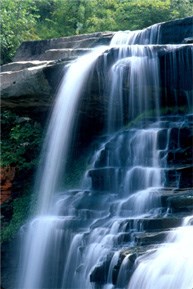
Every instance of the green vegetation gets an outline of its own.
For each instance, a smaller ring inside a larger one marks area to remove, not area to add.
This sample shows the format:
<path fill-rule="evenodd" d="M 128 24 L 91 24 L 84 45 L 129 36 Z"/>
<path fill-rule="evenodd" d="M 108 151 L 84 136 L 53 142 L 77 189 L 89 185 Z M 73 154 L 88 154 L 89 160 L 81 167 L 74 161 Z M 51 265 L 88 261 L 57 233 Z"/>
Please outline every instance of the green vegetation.
<path fill-rule="evenodd" d="M 157 111 L 153 109 L 151 110 L 145 111 L 137 116 L 137 117 L 129 122 L 124 128 L 124 129 L 128 129 L 132 127 L 134 127 L 140 122 L 145 120 L 146 119 L 153 117 L 157 117 Z M 187 113 L 187 107 L 185 106 L 177 106 L 175 107 L 162 107 L 159 112 L 160 116 L 171 115 L 173 115 L 178 114 L 176 115 Z"/>
<path fill-rule="evenodd" d="M 158 22 L 168 21 L 169 20 L 193 15 L 193 0 L 103 0 L 21 0 L 1 0 L 1 34 L 0 38 L 1 44 L 1 63 L 10 62 L 18 46 L 25 40 L 44 39 L 101 31 L 133 30 L 143 28 Z"/>
<path fill-rule="evenodd" d="M 29 192 L 24 195 L 15 199 L 13 202 L 12 207 L 13 205 L 13 213 L 11 221 L 7 225 L 2 228 L 1 233 L 1 242 L 7 241 L 11 239 L 17 232 L 22 225 L 26 222 L 26 220 L 32 213 L 34 206 L 32 206 L 31 195 Z"/>
<path fill-rule="evenodd" d="M 65 174 L 65 178 L 64 178 L 62 183 L 61 186 L 66 188 L 67 189 L 75 189 L 79 187 L 80 187 L 84 174 L 88 168 L 89 166 L 89 160 L 91 153 L 91 148 L 88 149 L 83 151 L 82 151 L 79 157 L 75 158 L 76 159 L 72 158 L 67 165 L 66 173 Z"/>
<path fill-rule="evenodd" d="M 39 123 L 36 122 L 27 117 L 21 117 L 7 110 L 2 111 L 1 118 L 2 131 L 1 138 L 1 167 L 10 166 L 15 166 L 18 170 L 29 169 L 33 169 L 36 165 L 38 160 L 38 156 L 40 151 L 40 147 L 42 142 L 42 129 Z"/>
<path fill-rule="evenodd" d="M 1 124 L 2 128 L 1 141 L 1 167 L 15 167 L 20 179 L 24 179 L 24 184 L 17 193 L 18 197 L 11 203 L 7 205 L 9 208 L 13 208 L 13 214 L 8 224 L 2 224 L 1 237 L 1 242 L 6 241 L 13 237 L 20 227 L 26 220 L 32 212 L 34 206 L 31 205 L 31 198 L 33 195 L 33 203 L 35 203 L 35 195 L 31 193 L 32 189 L 32 184 L 33 179 L 32 174 L 36 169 L 38 162 L 38 158 L 40 153 L 40 149 L 42 142 L 42 130 L 41 125 L 37 122 L 33 120 L 28 117 L 20 116 L 8 110 L 2 110 L 1 115 Z"/>
<path fill-rule="evenodd" d="M 10 61 L 14 54 L 17 48 L 21 43 L 23 41 L 28 39 L 30 40 L 38 38 L 35 30 L 36 23 L 38 15 L 35 0 L 26 0 L 22 1 L 18 0 L 1 0 L 1 20 L 0 24 L 1 24 L 0 28 L 1 34 L 0 33 L 1 53 L 1 58 L 2 56 L 1 62 L 4 63 Z"/>

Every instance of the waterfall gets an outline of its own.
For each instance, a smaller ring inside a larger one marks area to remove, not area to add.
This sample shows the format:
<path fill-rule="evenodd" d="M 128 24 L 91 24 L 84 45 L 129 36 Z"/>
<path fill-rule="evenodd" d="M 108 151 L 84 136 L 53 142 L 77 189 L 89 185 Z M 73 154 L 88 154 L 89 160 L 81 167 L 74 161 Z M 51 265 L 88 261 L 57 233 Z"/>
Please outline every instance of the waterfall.
<path fill-rule="evenodd" d="M 71 136 L 75 120 L 79 97 L 81 96 L 81 92 L 88 78 L 95 61 L 102 53 L 107 48 L 103 47 L 97 49 L 91 54 L 81 57 L 70 66 L 63 80 L 59 90 L 58 95 L 50 121 L 43 149 L 46 152 L 43 156 L 42 165 L 40 168 L 38 185 L 36 189 L 40 198 L 38 202 L 40 207 L 39 208 L 40 213 L 46 213 L 50 210 L 50 206 L 52 203 L 52 197 L 55 191 L 61 169 L 62 159 L 66 160 L 70 143 L 71 143 Z"/>
<path fill-rule="evenodd" d="M 192 245 L 192 227 L 188 226 L 180 227 L 185 214 L 189 215 L 189 211 L 184 213 L 181 207 L 177 213 L 178 199 L 172 194 L 183 188 L 189 194 L 188 188 L 184 187 L 184 179 L 189 172 L 192 149 L 189 145 L 192 138 L 192 131 L 189 126 L 192 122 L 190 113 L 171 115 L 161 115 L 160 76 L 159 47 L 151 45 L 159 40 L 159 24 L 145 30 L 134 32 L 120 32 L 116 34 L 108 47 L 103 47 L 79 58 L 69 66 L 61 85 L 51 118 L 44 146 L 42 159 L 38 174 L 36 187 L 39 197 L 36 217 L 22 228 L 25 236 L 25 240 L 22 252 L 21 271 L 17 287 L 19 289 L 140 289 L 155 289 L 191 289 L 192 276 L 190 272 L 193 264 L 191 259 Z M 103 58 L 105 65 L 108 65 L 108 56 L 114 53 L 113 60 L 110 67 L 105 67 L 107 73 L 104 77 L 104 91 L 108 95 L 107 114 L 105 126 L 107 135 L 96 151 L 87 171 L 85 183 L 80 189 L 58 192 L 58 184 L 59 178 L 65 167 L 65 161 L 68 155 L 76 118 L 83 90 L 98 59 Z M 153 240 L 159 240 L 167 236 L 164 245 L 147 243 Z M 182 167 L 176 167 L 186 154 L 188 163 L 184 162 Z M 188 248 L 188 252 L 180 249 Z M 173 259 L 177 266 L 173 266 Z M 165 45 L 164 51 L 168 49 Z"/>
<path fill-rule="evenodd" d="M 111 69 L 110 82 L 110 90 L 108 126 L 108 131 L 111 132 L 123 127 L 124 123 L 124 106 L 126 105 L 124 101 L 125 96 L 124 93 L 124 89 L 129 90 L 128 101 L 128 109 L 127 114 L 130 119 L 132 119 L 138 115 L 151 109 L 152 107 L 156 109 L 157 114 L 159 115 L 159 72 L 159 67 L 157 54 L 153 46 L 143 46 L 146 44 L 157 43 L 157 38 L 159 29 L 159 25 L 154 25 L 148 30 L 144 30 L 123 32 L 121 31 L 115 34 L 111 41 L 110 46 L 113 47 L 118 47 L 119 51 L 117 60 L 113 65 Z M 154 90 L 154 95 L 150 97 L 150 88 Z"/>

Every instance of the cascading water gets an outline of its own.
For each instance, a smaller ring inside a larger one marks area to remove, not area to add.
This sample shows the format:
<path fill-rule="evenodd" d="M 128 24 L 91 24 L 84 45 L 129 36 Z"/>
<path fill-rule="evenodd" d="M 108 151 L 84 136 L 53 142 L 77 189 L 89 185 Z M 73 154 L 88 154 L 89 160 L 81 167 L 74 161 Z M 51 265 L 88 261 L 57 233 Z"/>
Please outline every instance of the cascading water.
<path fill-rule="evenodd" d="M 155 107 L 158 117 L 159 113 L 159 92 L 158 59 L 154 48 L 150 46 L 146 47 L 139 45 L 133 45 L 126 48 L 124 47 L 125 51 L 119 57 L 111 69 L 111 83 L 110 88 L 109 111 L 108 128 L 109 132 L 115 131 L 123 127 L 124 123 L 124 112 L 126 104 L 125 103 L 125 94 L 123 88 L 127 90 L 128 94 L 126 99 L 128 100 L 127 107 L 127 121 L 130 119 L 134 119 L 138 115 Z M 153 89 L 154 95 L 150 96 Z"/>
<path fill-rule="evenodd" d="M 159 25 L 154 25 L 148 30 L 144 30 L 123 32 L 121 31 L 115 34 L 110 45 L 112 47 L 118 47 L 118 59 L 113 65 L 110 72 L 110 92 L 108 120 L 108 131 L 111 132 L 123 127 L 124 123 L 124 107 L 128 106 L 127 117 L 131 119 L 142 113 L 147 111 L 152 108 L 156 108 L 157 116 L 159 115 L 159 78 L 158 71 L 159 71 L 157 54 L 154 48 L 150 45 L 144 47 L 145 44 L 157 43 L 158 38 Z M 154 95 L 150 97 L 150 86 L 154 88 Z M 128 94 L 126 98 L 123 90 L 127 90 Z M 126 105 L 124 99 L 129 100 Z"/>
<path fill-rule="evenodd" d="M 138 288 L 149 289 L 154 289 L 156 283 L 156 288 L 161 289 L 169 288 L 172 289 L 192 289 L 193 281 L 193 258 L 192 260 L 193 252 L 193 228 L 191 225 L 191 221 L 189 216 L 184 222 L 184 226 L 176 230 L 169 233 L 167 238 L 165 242 L 156 252 L 147 254 L 139 259 L 136 263 L 139 263 L 136 270 L 133 275 L 130 282 L 128 289 L 134 289 Z"/>
<path fill-rule="evenodd" d="M 170 217 L 167 204 L 163 205 L 165 198 L 162 193 L 163 188 L 170 187 L 176 190 L 181 186 L 183 171 L 173 169 L 174 158 L 183 146 L 183 135 L 184 131 L 192 138 L 187 124 L 191 123 L 191 114 L 178 115 L 174 118 L 160 115 L 160 95 L 159 64 L 157 50 L 154 46 L 134 45 L 143 43 L 147 44 L 156 42 L 159 37 L 159 25 L 147 30 L 126 34 L 118 33 L 112 41 L 110 46 L 102 48 L 79 59 L 69 67 L 59 93 L 48 130 L 46 141 L 44 147 L 45 154 L 38 178 L 39 203 L 38 214 L 24 229 L 26 237 L 25 246 L 22 256 L 22 268 L 17 288 L 30 289 L 87 289 L 95 287 L 101 289 L 125 288 L 134 289 L 149 289 L 153 288 L 166 289 L 189 289 L 188 284 L 192 277 L 187 271 L 182 274 L 179 288 L 174 286 L 178 281 L 177 277 L 171 284 L 167 275 L 163 282 L 159 280 L 163 271 L 171 270 L 172 265 L 168 261 L 166 269 L 162 260 L 159 272 L 157 269 L 150 284 L 151 275 L 155 265 L 150 266 L 151 261 L 156 265 L 163 251 L 165 257 L 167 249 L 160 247 L 157 252 L 137 258 L 148 250 L 140 247 L 135 253 L 136 243 L 151 238 L 158 238 L 162 233 L 166 235 L 171 226 L 181 226 L 181 215 L 174 218 Z M 57 194 L 57 184 L 61 169 L 62 161 L 67 155 L 79 100 L 82 90 L 95 63 L 105 50 L 110 53 L 112 49 L 119 50 L 108 73 L 105 90 L 109 95 L 109 101 L 107 123 L 106 127 L 109 134 L 105 142 L 101 144 L 86 175 L 88 180 L 82 189 Z M 171 238 L 175 242 L 174 253 L 181 242 L 181 237 Z M 127 123 L 135 117 L 139 117 L 130 129 Z M 181 265 L 176 271 L 171 271 L 172 276 L 184 269 Z M 132 276 L 135 261 L 140 264 Z M 177 144 L 174 139 L 177 130 L 179 135 Z M 152 118 L 148 114 L 151 110 L 155 110 Z M 143 267 L 148 276 L 147 282 L 144 276 Z M 188 260 L 188 269 L 192 265 L 192 261 Z M 148 230 L 155 234 L 145 235 Z M 191 154 L 189 146 L 185 153 Z M 175 231 L 181 236 L 181 229 Z M 160 232 L 163 225 L 166 231 Z M 156 250 L 152 246 L 149 251 Z"/>

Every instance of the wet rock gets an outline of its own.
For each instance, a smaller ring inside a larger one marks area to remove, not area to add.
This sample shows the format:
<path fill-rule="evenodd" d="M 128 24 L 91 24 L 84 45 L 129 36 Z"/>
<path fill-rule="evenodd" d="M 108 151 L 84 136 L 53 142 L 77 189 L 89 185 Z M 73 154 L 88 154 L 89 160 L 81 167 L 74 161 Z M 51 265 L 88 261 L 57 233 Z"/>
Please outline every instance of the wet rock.
<path fill-rule="evenodd" d="M 104 168 L 94 169 L 89 171 L 89 176 L 91 177 L 92 181 L 92 189 L 95 190 L 104 191 L 108 191 L 115 192 L 118 187 L 118 185 L 120 182 L 120 178 L 121 174 L 119 169 L 111 167 L 106 167 L 108 168 Z"/>
<path fill-rule="evenodd" d="M 162 231 L 164 232 L 148 233 L 135 233 L 134 235 L 135 241 L 138 246 L 144 246 L 152 244 L 157 244 L 162 243 L 165 239 L 168 233 L 168 231 Z"/>
<path fill-rule="evenodd" d="M 170 132 L 169 141 L 169 149 L 182 149 L 190 147 L 192 147 L 193 139 L 193 130 L 191 127 L 187 127 L 179 128 L 175 127 L 177 128 L 172 128 Z"/>
<path fill-rule="evenodd" d="M 176 169 L 172 168 L 165 171 L 165 178 L 166 178 L 165 182 L 165 186 L 168 187 L 187 188 L 192 188 L 193 186 L 193 166 L 191 165 L 187 165 L 187 166 L 175 168 Z"/>
<path fill-rule="evenodd" d="M 193 191 L 192 191 L 182 194 L 178 194 L 176 197 L 176 195 L 168 197 L 167 200 L 167 204 L 169 208 L 173 209 L 174 212 L 183 211 L 193 211 Z"/>
<path fill-rule="evenodd" d="M 169 165 L 170 166 L 178 166 L 183 164 L 190 165 L 192 164 L 193 154 L 193 152 L 192 147 L 188 147 L 184 149 L 173 150 L 175 151 L 169 151 L 167 155 L 167 162 Z"/>
<path fill-rule="evenodd" d="M 106 257 L 105 261 L 101 261 L 101 264 L 97 265 L 91 273 L 90 276 L 90 282 L 94 283 L 101 284 L 101 285 L 107 283 L 108 271 L 110 264 L 111 258 L 112 260 L 113 252 Z"/>
<path fill-rule="evenodd" d="M 166 22 L 161 24 L 160 27 L 160 31 L 159 44 L 175 44 L 184 43 L 185 39 L 190 38 L 188 37 L 192 38 L 193 34 L 193 16 L 182 19 L 179 19 L 171 21 Z M 175 31 L 175 33 L 172 32 Z"/>
<path fill-rule="evenodd" d="M 180 211 L 188 209 L 185 204 L 190 204 L 191 207 L 191 201 L 193 193 L 193 190 L 191 189 L 178 189 L 170 188 L 172 189 L 167 188 L 169 189 L 163 189 L 160 191 L 161 195 L 161 201 L 162 207 L 174 209 L 174 205 L 176 210 L 175 212 L 179 210 L 177 209 L 181 209 Z"/>
<path fill-rule="evenodd" d="M 124 288 L 128 285 L 128 281 L 129 281 L 133 273 L 134 269 L 134 264 L 137 257 L 137 253 L 135 252 L 135 248 L 134 250 L 130 249 L 126 250 L 123 250 L 120 254 L 119 259 L 117 264 L 114 268 L 113 272 L 112 277 L 113 284 L 117 286 L 119 288 Z"/>
<path fill-rule="evenodd" d="M 175 217 L 159 217 L 155 218 L 147 218 L 135 219 L 131 219 L 124 221 L 125 227 L 125 231 L 127 232 L 134 228 L 139 231 L 157 231 L 164 230 L 177 227 L 181 225 L 181 218 Z"/>
<path fill-rule="evenodd" d="M 167 129 L 163 129 L 158 132 L 157 148 L 157 149 L 162 150 L 166 149 L 167 143 Z"/>

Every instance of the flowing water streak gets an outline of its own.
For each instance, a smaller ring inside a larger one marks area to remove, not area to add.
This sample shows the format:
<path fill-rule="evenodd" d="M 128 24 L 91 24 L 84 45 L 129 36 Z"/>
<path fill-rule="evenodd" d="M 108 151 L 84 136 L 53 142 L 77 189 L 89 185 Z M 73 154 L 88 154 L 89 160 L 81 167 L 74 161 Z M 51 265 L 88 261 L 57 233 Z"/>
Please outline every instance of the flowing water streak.
<path fill-rule="evenodd" d="M 155 35 L 157 35 L 159 29 L 159 25 L 154 25 L 151 29 L 138 31 L 120 32 L 116 33 L 111 42 L 110 46 L 118 49 L 118 57 L 110 72 L 110 93 L 108 120 L 108 132 L 110 133 L 123 127 L 124 123 L 125 106 L 127 105 L 128 109 L 126 110 L 127 118 L 132 119 L 138 115 L 152 109 L 156 111 L 157 118 L 159 118 L 159 93 L 158 89 L 159 85 L 159 68 L 157 55 L 152 45 L 144 46 L 145 42 L 146 44 L 157 43 Z M 123 90 L 129 90 L 128 100 L 125 104 Z M 149 38 L 146 38 L 148 33 Z M 149 42 L 144 40 L 149 39 Z"/>
<path fill-rule="evenodd" d="M 100 47 L 91 53 L 81 57 L 70 66 L 66 74 L 59 90 L 56 102 L 49 125 L 45 142 L 44 147 L 45 154 L 42 167 L 40 169 L 38 185 L 36 189 L 41 200 L 38 201 L 40 213 L 46 213 L 49 209 L 51 203 L 52 197 L 56 190 L 56 187 L 62 164 L 62 159 L 66 160 L 67 155 L 75 120 L 79 97 L 84 86 L 89 76 L 90 71 L 96 60 L 108 47 Z"/>
<path fill-rule="evenodd" d="M 184 226 L 178 228 L 174 230 L 169 233 L 165 243 L 160 247 L 159 247 L 155 253 L 151 254 L 147 254 L 137 259 L 137 267 L 131 279 L 129 284 L 128 289 L 136 289 L 140 288 L 147 289 L 155 289 L 155 285 L 157 289 L 192 289 L 193 285 L 193 245 L 193 227 L 189 224 L 193 217 L 193 216 L 184 219 Z"/>
<path fill-rule="evenodd" d="M 39 170 L 38 184 L 36 188 L 39 192 L 38 211 L 39 215 L 28 226 L 27 231 L 24 250 L 23 250 L 21 275 L 18 282 L 18 288 L 31 289 L 38 289 L 45 285 L 45 277 L 46 261 L 52 249 L 56 253 L 54 257 L 56 262 L 52 264 L 57 264 L 59 254 L 59 250 L 63 238 L 59 231 L 56 231 L 57 226 L 66 222 L 66 218 L 55 215 L 51 216 L 53 194 L 55 193 L 62 163 L 62 159 L 66 159 L 71 138 L 72 131 L 74 124 L 78 102 L 83 88 L 88 78 L 90 72 L 96 60 L 106 49 L 106 47 L 100 47 L 89 54 L 81 57 L 70 66 L 65 76 L 60 88 L 49 126 L 44 146 L 45 155 L 43 161 L 43 165 Z M 48 280 L 50 289 L 53 283 L 55 287 L 56 280 Z M 71 241 L 66 229 L 66 234 L 67 244 Z M 55 272 L 54 276 L 57 276 L 57 268 L 55 268 Z"/>

